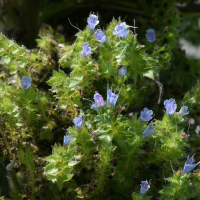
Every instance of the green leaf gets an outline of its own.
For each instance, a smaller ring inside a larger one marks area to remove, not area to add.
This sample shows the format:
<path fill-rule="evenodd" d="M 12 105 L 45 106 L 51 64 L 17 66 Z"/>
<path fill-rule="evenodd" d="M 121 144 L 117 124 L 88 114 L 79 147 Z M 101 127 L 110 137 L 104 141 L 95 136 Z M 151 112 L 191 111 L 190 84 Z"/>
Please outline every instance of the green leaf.
<path fill-rule="evenodd" d="M 11 99 L 9 99 L 6 97 L 4 97 L 3 100 L 3 106 L 4 112 L 9 112 L 7 113 L 14 112 L 19 108 L 17 106 L 12 104 L 10 100 Z"/>
<path fill-rule="evenodd" d="M 4 64 L 9 64 L 11 59 L 10 59 L 9 55 L 4 55 L 3 57 L 2 55 L 1 62 Z"/>

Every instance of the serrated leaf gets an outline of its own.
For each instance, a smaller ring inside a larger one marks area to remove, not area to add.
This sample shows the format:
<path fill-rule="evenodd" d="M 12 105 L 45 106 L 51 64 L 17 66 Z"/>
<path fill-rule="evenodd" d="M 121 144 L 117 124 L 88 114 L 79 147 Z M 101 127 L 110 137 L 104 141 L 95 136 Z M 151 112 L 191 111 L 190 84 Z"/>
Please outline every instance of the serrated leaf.
<path fill-rule="evenodd" d="M 9 64 L 11 59 L 9 55 L 4 55 L 3 57 L 2 55 L 1 62 L 4 64 Z"/>
<path fill-rule="evenodd" d="M 45 157 L 45 161 L 52 163 L 53 162 L 60 162 L 60 157 L 53 155 L 50 156 L 46 158 Z"/>

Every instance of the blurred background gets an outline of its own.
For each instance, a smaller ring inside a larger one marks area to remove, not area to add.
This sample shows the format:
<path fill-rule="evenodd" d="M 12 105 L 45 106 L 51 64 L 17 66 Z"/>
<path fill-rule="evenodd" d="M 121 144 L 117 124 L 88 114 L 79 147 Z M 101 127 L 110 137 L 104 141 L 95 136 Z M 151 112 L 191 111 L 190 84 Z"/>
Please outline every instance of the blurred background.
<path fill-rule="evenodd" d="M 156 31 L 156 37 L 160 38 L 160 44 L 165 45 L 169 44 L 172 54 L 169 67 L 163 67 L 156 79 L 163 86 L 162 97 L 159 105 L 152 104 L 150 99 L 146 100 L 147 104 L 146 106 L 154 111 L 156 118 L 159 119 L 163 116 L 164 108 L 163 104 L 164 100 L 171 98 L 175 98 L 177 103 L 181 105 L 183 101 L 190 108 L 190 114 L 186 121 L 182 126 L 186 133 L 190 123 L 190 128 L 189 133 L 190 137 L 188 138 L 190 146 L 187 151 L 188 154 L 197 153 L 195 158 L 198 162 L 200 159 L 199 147 L 200 135 L 200 92 L 198 94 L 200 70 L 200 1 L 190 0 L 122 0 L 37 0 L 0 0 L 0 31 L 9 38 L 15 40 L 18 44 L 23 45 L 30 49 L 37 47 L 36 39 L 39 38 L 40 28 L 47 24 L 51 26 L 56 31 L 64 35 L 66 41 L 71 44 L 75 41 L 78 30 L 69 23 L 68 17 L 72 24 L 82 30 L 87 26 L 87 19 L 90 12 L 98 13 L 100 24 L 99 24 L 102 29 L 108 25 L 113 18 L 118 19 L 119 17 L 129 25 L 134 27 L 134 18 L 135 22 L 137 37 L 140 43 L 146 45 L 146 41 L 145 34 L 147 29 L 152 28 Z M 169 38 L 165 37 L 165 33 L 171 27 L 175 27 L 173 44 Z M 192 97 L 196 101 L 191 101 Z"/>

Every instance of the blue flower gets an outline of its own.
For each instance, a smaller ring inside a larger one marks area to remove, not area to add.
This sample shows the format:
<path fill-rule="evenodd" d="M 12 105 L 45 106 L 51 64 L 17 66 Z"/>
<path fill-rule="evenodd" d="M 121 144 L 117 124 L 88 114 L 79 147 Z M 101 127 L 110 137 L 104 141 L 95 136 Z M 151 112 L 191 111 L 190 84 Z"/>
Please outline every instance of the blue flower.
<path fill-rule="evenodd" d="M 152 119 L 152 116 L 151 116 L 153 113 L 153 111 L 148 109 L 149 108 L 145 108 L 143 109 L 145 110 L 141 111 L 141 115 L 140 120 L 143 121 L 148 121 Z"/>
<path fill-rule="evenodd" d="M 185 116 L 185 115 L 189 114 L 188 107 L 186 106 L 182 106 L 179 112 L 179 113 L 181 116 Z"/>
<path fill-rule="evenodd" d="M 147 40 L 148 41 L 152 43 L 155 42 L 156 38 L 155 35 L 155 31 L 153 29 L 149 29 L 145 32 L 147 32 L 145 36 L 146 36 Z"/>
<path fill-rule="evenodd" d="M 97 91 L 94 95 L 95 104 L 99 107 L 104 107 L 105 105 L 105 103 L 103 98 Z M 93 109 L 94 109 L 94 108 L 93 107 Z"/>
<path fill-rule="evenodd" d="M 91 106 L 91 109 L 93 109 L 97 111 L 98 111 L 98 105 L 95 103 L 94 102 Z"/>
<path fill-rule="evenodd" d="M 77 129 L 80 129 L 82 125 L 83 120 L 81 115 L 80 115 L 74 119 L 73 118 L 73 122 Z"/>
<path fill-rule="evenodd" d="M 95 14 L 90 14 L 87 20 L 88 25 L 89 29 L 89 30 L 93 31 L 96 25 L 99 23 L 98 16 L 94 15 Z"/>
<path fill-rule="evenodd" d="M 113 31 L 113 34 L 118 36 L 119 37 L 128 37 L 127 31 L 126 28 L 126 22 L 125 22 L 121 23 L 121 24 L 116 26 L 115 29 L 115 31 Z"/>
<path fill-rule="evenodd" d="M 82 54 L 85 59 L 88 55 L 89 55 L 91 51 L 91 47 L 89 47 L 89 44 L 87 42 L 83 44 L 83 49 Z"/>
<path fill-rule="evenodd" d="M 25 90 L 29 90 L 27 89 L 31 86 L 32 82 L 31 84 L 32 79 L 30 77 L 24 76 L 23 75 L 21 82 L 21 87 Z"/>
<path fill-rule="evenodd" d="M 141 181 L 142 184 L 139 185 L 141 185 L 140 192 L 141 197 L 142 196 L 149 190 L 150 186 L 147 181 Z"/>
<path fill-rule="evenodd" d="M 156 132 L 153 128 L 151 124 L 149 124 L 145 130 L 142 136 L 143 139 L 152 135 Z"/>
<path fill-rule="evenodd" d="M 127 71 L 127 70 L 126 66 L 124 66 L 120 68 L 118 72 L 118 76 L 120 77 L 124 77 L 126 75 Z"/>
<path fill-rule="evenodd" d="M 106 42 L 106 36 L 104 32 L 100 29 L 97 29 L 96 33 L 95 31 L 95 36 L 96 40 L 98 40 L 101 44 L 102 42 L 102 44 Z"/>
<path fill-rule="evenodd" d="M 174 99 L 170 98 L 172 99 L 166 100 L 164 101 L 164 105 L 166 109 L 166 111 L 169 116 L 174 114 L 175 111 L 177 107 L 177 105 L 175 101 L 175 99 Z"/>
<path fill-rule="evenodd" d="M 195 154 L 190 158 L 189 159 L 189 155 L 186 162 L 185 163 L 183 171 L 184 174 L 188 173 L 196 167 L 200 162 L 200 161 L 196 164 L 192 164 L 196 161 L 195 160 L 193 157 Z"/>
<path fill-rule="evenodd" d="M 107 104 L 109 104 L 115 106 L 116 103 L 119 96 L 119 94 L 115 94 L 116 90 L 115 89 L 114 94 L 111 89 L 108 88 L 107 91 Z"/>
<path fill-rule="evenodd" d="M 63 141 L 63 146 L 66 145 L 68 145 L 70 143 L 71 139 L 71 137 L 69 136 L 64 136 Z"/>

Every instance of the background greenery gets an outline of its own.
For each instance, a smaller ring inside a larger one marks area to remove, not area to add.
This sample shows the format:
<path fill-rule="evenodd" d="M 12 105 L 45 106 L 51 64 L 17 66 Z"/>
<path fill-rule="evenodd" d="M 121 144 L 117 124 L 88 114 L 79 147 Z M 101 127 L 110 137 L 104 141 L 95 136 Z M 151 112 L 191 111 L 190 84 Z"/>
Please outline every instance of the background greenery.
<path fill-rule="evenodd" d="M 64 36 L 65 41 L 69 44 L 75 42 L 77 30 L 70 25 L 68 19 L 82 30 L 85 28 L 88 15 L 91 11 L 99 14 L 99 19 L 101 23 L 101 27 L 107 27 L 113 17 L 117 20 L 120 15 L 122 21 L 124 20 L 128 25 L 133 26 L 133 18 L 136 22 L 136 31 L 138 41 L 146 46 L 146 51 L 152 53 L 152 46 L 147 43 L 145 36 L 146 30 L 150 28 L 155 29 L 158 40 L 160 40 L 160 46 L 165 45 L 169 45 L 171 49 L 170 64 L 166 62 L 161 63 L 163 68 L 155 76 L 155 81 L 146 78 L 145 85 L 155 85 L 140 92 L 144 94 L 142 103 L 138 105 L 132 105 L 126 112 L 139 114 L 144 106 L 154 110 L 157 119 L 162 118 L 164 112 L 163 101 L 170 98 L 175 98 L 179 106 L 183 102 L 191 105 L 190 118 L 195 119 L 194 123 L 190 125 L 189 140 L 190 147 L 186 153 L 192 154 L 199 151 L 200 136 L 195 131 L 196 127 L 200 124 L 199 87 L 200 64 L 199 59 L 187 57 L 185 53 L 178 44 L 178 39 L 183 38 L 192 43 L 193 45 L 198 46 L 200 42 L 199 35 L 200 29 L 199 24 L 200 12 L 199 14 L 200 6 L 196 1 L 175 1 L 161 0 L 163 1 L 149 0 L 127 1 L 101 0 L 97 1 L 81 0 L 72 1 L 68 0 L 59 1 L 53 0 L 19 0 L 11 1 L 1 0 L 0 17 L 1 15 L 0 25 L 0 29 L 8 38 L 13 39 L 19 44 L 31 49 L 37 47 L 36 38 L 42 37 L 48 24 L 55 30 Z M 62 138 L 55 134 L 60 132 L 63 127 L 56 130 L 53 136 L 54 140 L 43 140 L 37 144 L 46 156 L 51 153 L 51 146 L 58 142 L 62 143 Z M 9 157 L 3 154 L 2 149 L 1 166 L 1 196 L 7 193 L 8 187 L 5 187 L 7 183 L 3 172 L 5 167 L 9 162 Z M 50 53 L 52 60 L 58 61 L 57 52 L 52 48 Z M 0 64 L 1 73 L 0 76 L 2 83 L 7 81 L 4 73 L 2 64 Z M 42 84 L 37 86 L 47 92 L 49 87 Z M 142 85 L 144 80 L 138 80 L 138 88 Z M 188 123 L 182 125 L 186 132 L 188 128 Z M 200 161 L 200 154 L 196 153 L 195 159 Z M 46 81 L 53 74 L 47 74 Z M 59 65 L 55 64 L 54 69 L 58 69 Z M 156 169 L 152 168 L 152 173 L 156 173 Z M 169 32 L 173 32 L 173 37 L 170 37 Z M 35 99 L 39 98 L 35 95 Z M 67 72 L 67 67 L 64 72 Z"/>

